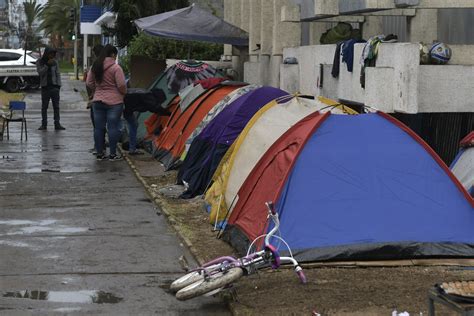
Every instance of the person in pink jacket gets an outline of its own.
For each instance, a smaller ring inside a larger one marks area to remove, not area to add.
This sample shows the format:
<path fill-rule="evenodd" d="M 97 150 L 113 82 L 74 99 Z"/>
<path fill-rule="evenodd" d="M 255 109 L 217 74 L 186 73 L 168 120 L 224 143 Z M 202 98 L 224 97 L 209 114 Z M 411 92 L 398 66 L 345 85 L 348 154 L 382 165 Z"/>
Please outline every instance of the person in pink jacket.
<path fill-rule="evenodd" d="M 91 89 L 95 91 L 92 103 L 95 124 L 94 131 L 94 138 L 97 155 L 97 160 L 104 160 L 106 159 L 113 161 L 122 159 L 121 155 L 117 155 L 117 144 L 121 135 L 120 127 L 121 125 L 120 121 L 124 106 L 123 102 L 126 91 L 126 84 L 124 72 L 120 66 L 116 63 L 116 59 L 118 51 L 115 47 L 109 44 L 104 47 L 101 53 L 94 63 L 87 76 L 86 85 Z M 106 126 L 109 137 L 109 142 L 110 154 L 107 158 L 105 154 L 105 132 Z"/>

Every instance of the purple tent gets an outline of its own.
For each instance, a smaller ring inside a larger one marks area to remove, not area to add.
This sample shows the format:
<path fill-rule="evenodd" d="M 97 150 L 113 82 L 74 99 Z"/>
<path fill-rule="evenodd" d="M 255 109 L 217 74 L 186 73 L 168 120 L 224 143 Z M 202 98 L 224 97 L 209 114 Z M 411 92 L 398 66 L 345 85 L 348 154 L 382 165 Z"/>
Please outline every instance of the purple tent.
<path fill-rule="evenodd" d="M 236 100 L 230 104 L 209 123 L 206 127 L 193 141 L 186 157 L 178 173 L 178 183 L 187 183 L 188 187 L 187 191 L 183 193 L 182 198 L 191 198 L 204 192 L 210 181 L 223 156 L 239 135 L 246 125 L 256 112 L 271 101 L 282 96 L 287 95 L 286 91 L 271 87 L 262 87 L 251 91 Z"/>

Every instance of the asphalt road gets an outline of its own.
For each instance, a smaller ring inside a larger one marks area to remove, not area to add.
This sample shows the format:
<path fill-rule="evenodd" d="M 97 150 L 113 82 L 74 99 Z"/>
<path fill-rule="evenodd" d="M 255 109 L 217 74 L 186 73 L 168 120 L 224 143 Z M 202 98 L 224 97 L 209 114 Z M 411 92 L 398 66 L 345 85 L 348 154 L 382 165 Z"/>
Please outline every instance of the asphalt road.
<path fill-rule="evenodd" d="M 49 315 L 53 314 L 96 315 L 225 315 L 229 313 L 223 303 L 214 298 L 202 298 L 180 303 L 167 290 L 168 283 L 183 273 L 178 259 L 184 255 L 191 265 L 195 262 L 189 252 L 148 197 L 125 161 L 96 161 L 89 150 L 92 146 L 92 128 L 81 92 L 84 88 L 82 82 L 73 82 L 64 77 L 65 83 L 61 93 L 61 123 L 66 127 L 66 131 L 53 131 L 52 126 L 52 109 L 50 109 L 50 130 L 38 131 L 40 123 L 40 92 L 29 92 L 27 96 L 28 141 L 20 142 L 20 124 L 11 124 L 10 140 L 0 141 L 0 315 Z"/>

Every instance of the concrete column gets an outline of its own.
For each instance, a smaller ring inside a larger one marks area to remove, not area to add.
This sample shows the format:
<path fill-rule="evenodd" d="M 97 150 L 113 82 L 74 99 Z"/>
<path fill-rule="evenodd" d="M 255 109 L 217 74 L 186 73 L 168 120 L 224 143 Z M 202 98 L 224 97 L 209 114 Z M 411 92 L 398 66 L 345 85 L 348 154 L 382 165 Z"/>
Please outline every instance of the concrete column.
<path fill-rule="evenodd" d="M 268 85 L 269 85 L 273 87 L 280 88 L 280 68 L 283 63 L 283 55 L 275 55 L 271 57 L 269 67 L 269 72 Z"/>
<path fill-rule="evenodd" d="M 258 80 L 256 80 L 257 83 L 263 85 L 269 85 L 270 81 L 269 79 L 270 69 L 270 56 L 268 55 L 261 55 L 260 57 L 258 67 L 259 65 L 258 72 Z"/>
<path fill-rule="evenodd" d="M 283 55 L 283 48 L 300 46 L 301 42 L 301 24 L 298 22 L 282 22 L 282 9 L 286 10 L 295 11 L 299 10 L 299 7 L 294 5 L 290 0 L 275 0 L 273 8 L 274 21 L 273 28 L 273 34 L 272 55 Z"/>
<path fill-rule="evenodd" d="M 241 27 L 241 20 L 242 8 L 241 10 L 243 0 L 233 0 L 231 1 L 232 5 L 232 24 L 238 27 Z"/>
<path fill-rule="evenodd" d="M 408 17 L 408 40 L 411 42 L 419 42 L 430 43 L 438 39 L 438 9 L 418 9 L 415 16 L 411 17 Z"/>
<path fill-rule="evenodd" d="M 224 0 L 224 20 L 229 23 L 232 24 L 233 24 L 232 8 L 232 0 Z M 224 47 L 224 56 L 231 56 L 232 54 L 232 46 L 227 44 L 225 44 Z"/>
<path fill-rule="evenodd" d="M 239 49 L 235 47 L 233 48 L 232 65 L 232 69 L 236 71 L 238 75 L 239 76 L 236 76 L 235 80 L 244 80 L 244 64 L 249 61 L 249 56 L 247 50 L 248 49 Z"/>
<path fill-rule="evenodd" d="M 245 30 L 245 31 L 249 32 L 250 14 L 250 4 L 251 0 L 241 0 L 241 21 L 240 25 L 241 29 Z"/>
<path fill-rule="evenodd" d="M 261 48 L 260 55 L 271 55 L 272 51 L 273 37 L 273 29 L 274 19 L 273 6 L 274 0 L 261 0 L 261 33 L 260 37 L 261 41 Z M 255 0 L 253 1 L 259 1 Z"/>
<path fill-rule="evenodd" d="M 242 76 L 243 68 L 243 63 L 241 63 L 240 56 L 232 56 L 232 68 L 235 72 L 233 80 L 239 81 L 243 75 Z"/>
<path fill-rule="evenodd" d="M 249 55 L 258 55 L 260 52 L 259 46 L 261 43 L 261 0 L 250 0 L 250 10 L 249 33 Z"/>
<path fill-rule="evenodd" d="M 232 0 L 224 0 L 224 20 L 232 24 Z"/>
<path fill-rule="evenodd" d="M 383 34 L 383 16 L 366 16 L 365 22 L 363 23 L 362 32 L 362 36 L 365 40 L 373 36 Z"/>

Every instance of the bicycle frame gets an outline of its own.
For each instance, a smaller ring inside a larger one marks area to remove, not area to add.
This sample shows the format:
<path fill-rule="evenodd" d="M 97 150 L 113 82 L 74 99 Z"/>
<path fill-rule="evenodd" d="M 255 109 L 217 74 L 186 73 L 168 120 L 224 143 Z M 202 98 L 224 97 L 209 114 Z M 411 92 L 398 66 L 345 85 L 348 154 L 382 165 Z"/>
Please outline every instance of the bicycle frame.
<path fill-rule="evenodd" d="M 301 282 L 306 284 L 306 278 L 298 262 L 294 259 L 289 246 L 280 236 L 276 235 L 280 225 L 278 215 L 273 208 L 273 203 L 267 201 L 268 217 L 274 222 L 274 226 L 269 233 L 259 236 L 250 245 L 248 254 L 241 258 L 236 258 L 232 256 L 226 256 L 217 258 L 208 262 L 177 279 L 170 285 L 170 289 L 176 292 L 176 298 L 180 300 L 186 300 L 201 295 L 213 295 L 229 286 L 244 274 L 250 274 L 258 270 L 261 266 L 270 264 L 273 269 L 279 268 L 282 263 L 291 263 Z M 290 257 L 280 257 L 277 248 L 271 244 L 271 237 L 279 238 L 288 248 Z M 264 248 L 253 253 L 249 253 L 255 243 L 262 238 L 264 238 Z"/>
<path fill-rule="evenodd" d="M 225 256 L 214 259 L 197 268 L 188 272 L 203 272 L 205 278 L 206 278 L 215 273 L 222 272 L 231 268 L 238 267 L 242 268 L 249 274 L 254 267 L 257 270 L 258 266 L 270 263 L 273 269 L 277 269 L 283 263 L 290 263 L 294 266 L 295 270 L 303 283 L 306 283 L 306 279 L 297 261 L 293 258 L 290 249 L 290 257 L 281 257 L 275 247 L 271 245 L 270 241 L 279 229 L 280 223 L 278 215 L 274 210 L 272 202 L 265 202 L 268 210 L 268 218 L 272 220 L 274 224 L 274 226 L 269 233 L 260 236 L 251 243 L 249 250 L 259 238 L 265 237 L 264 245 L 264 249 L 247 255 L 241 258 L 236 258 L 232 256 Z M 284 240 L 282 239 L 284 243 L 288 246 Z"/>

